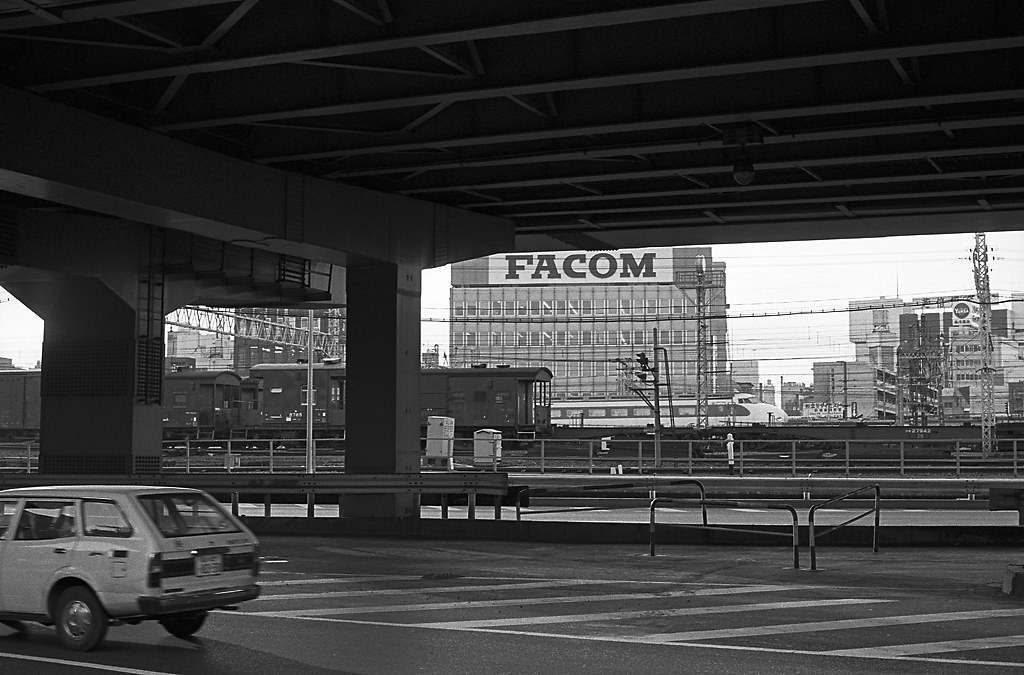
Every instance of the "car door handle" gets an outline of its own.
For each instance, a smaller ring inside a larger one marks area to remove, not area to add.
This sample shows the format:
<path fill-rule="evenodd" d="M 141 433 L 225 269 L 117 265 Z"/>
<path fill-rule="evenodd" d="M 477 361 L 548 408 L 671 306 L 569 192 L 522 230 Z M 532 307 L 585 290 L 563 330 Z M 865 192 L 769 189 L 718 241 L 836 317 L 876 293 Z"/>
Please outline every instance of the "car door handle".
<path fill-rule="evenodd" d="M 53 552 L 59 554 L 66 554 L 69 550 L 63 547 L 58 547 L 53 549 Z"/>
<path fill-rule="evenodd" d="M 89 553 L 90 558 L 92 556 L 102 556 L 107 555 L 103 552 L 99 551 L 93 551 Z"/>

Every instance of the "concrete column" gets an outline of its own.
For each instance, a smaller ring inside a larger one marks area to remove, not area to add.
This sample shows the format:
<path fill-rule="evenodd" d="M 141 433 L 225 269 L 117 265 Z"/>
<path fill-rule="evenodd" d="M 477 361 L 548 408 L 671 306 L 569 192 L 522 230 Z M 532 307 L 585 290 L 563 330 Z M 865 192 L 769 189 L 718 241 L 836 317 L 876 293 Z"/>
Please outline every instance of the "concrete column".
<path fill-rule="evenodd" d="M 40 284 L 35 294 L 22 287 L 21 297 L 30 296 L 32 309 L 45 320 L 42 350 L 40 457 L 40 473 L 81 474 L 118 474 L 159 472 L 162 412 L 159 405 L 136 402 L 136 314 L 134 309 L 99 279 L 70 276 Z"/>
<path fill-rule="evenodd" d="M 347 270 L 347 353 L 346 472 L 351 474 L 398 473 L 418 473 L 420 469 L 420 429 L 419 396 L 420 374 L 420 269 L 410 266 L 382 263 L 362 266 L 349 266 Z M 418 495 L 367 495 L 345 497 L 344 510 L 348 516 L 416 518 L 419 514 Z"/>

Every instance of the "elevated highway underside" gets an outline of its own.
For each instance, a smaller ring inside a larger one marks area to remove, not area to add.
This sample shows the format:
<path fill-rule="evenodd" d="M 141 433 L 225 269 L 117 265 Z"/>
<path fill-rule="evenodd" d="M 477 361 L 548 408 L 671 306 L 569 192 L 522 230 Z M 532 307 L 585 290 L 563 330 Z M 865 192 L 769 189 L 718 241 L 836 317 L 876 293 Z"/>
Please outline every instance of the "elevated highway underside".
<path fill-rule="evenodd" d="M 136 471 L 158 451 L 154 410 L 163 313 L 188 302 L 215 304 L 348 305 L 353 472 L 396 473 L 413 470 L 417 429 L 420 270 L 496 252 L 634 247 L 1019 229 L 1024 211 L 1024 16 L 1016 0 L 733 0 L 478 3 L 472 0 L 150 0 L 146 1 L 0 0 L 0 282 L 45 318 L 43 437 L 55 471 Z M 413 501 L 367 499 L 361 514 L 412 515 Z M 120 429 L 114 448 L 99 436 L 110 427 Z"/>

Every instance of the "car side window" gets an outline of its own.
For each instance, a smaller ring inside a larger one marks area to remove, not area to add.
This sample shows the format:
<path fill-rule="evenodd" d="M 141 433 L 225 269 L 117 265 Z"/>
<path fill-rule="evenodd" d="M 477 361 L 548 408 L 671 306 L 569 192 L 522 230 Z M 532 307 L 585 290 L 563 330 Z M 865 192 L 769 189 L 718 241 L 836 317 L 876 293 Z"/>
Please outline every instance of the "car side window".
<path fill-rule="evenodd" d="M 85 536 L 117 537 L 126 538 L 132 536 L 133 528 L 118 505 L 112 502 L 85 500 L 82 505 L 83 531 Z"/>
<path fill-rule="evenodd" d="M 76 532 L 75 504 L 71 501 L 26 501 L 15 532 L 14 540 L 44 540 L 65 538 L 74 536 Z"/>
<path fill-rule="evenodd" d="M 17 505 L 17 500 L 9 499 L 5 500 L 0 500 L 0 538 L 3 538 L 9 529 L 13 520 Z"/>

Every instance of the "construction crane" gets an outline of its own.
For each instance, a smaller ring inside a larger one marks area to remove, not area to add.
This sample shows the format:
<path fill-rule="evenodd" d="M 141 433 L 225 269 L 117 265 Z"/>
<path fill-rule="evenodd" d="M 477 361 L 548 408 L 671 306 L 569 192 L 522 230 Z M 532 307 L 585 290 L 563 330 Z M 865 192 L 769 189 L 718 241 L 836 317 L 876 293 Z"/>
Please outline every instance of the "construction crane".
<path fill-rule="evenodd" d="M 979 316 L 978 333 L 981 344 L 982 365 L 980 369 L 982 393 L 981 399 L 982 403 L 981 423 L 982 457 L 988 457 L 992 451 L 994 420 L 994 369 L 992 365 L 993 349 L 991 330 L 991 298 L 988 261 L 989 257 L 985 233 L 975 233 L 975 244 L 972 255 L 975 286 L 979 305 Z"/>

